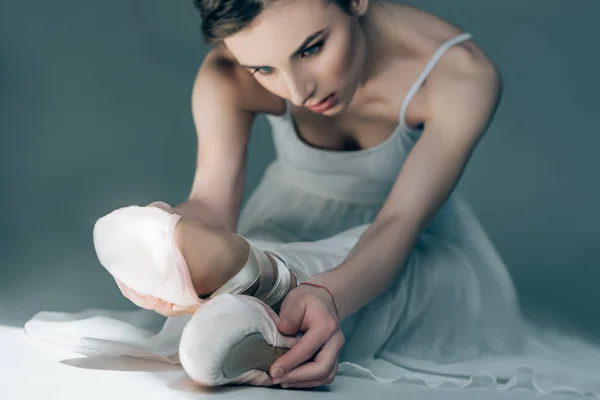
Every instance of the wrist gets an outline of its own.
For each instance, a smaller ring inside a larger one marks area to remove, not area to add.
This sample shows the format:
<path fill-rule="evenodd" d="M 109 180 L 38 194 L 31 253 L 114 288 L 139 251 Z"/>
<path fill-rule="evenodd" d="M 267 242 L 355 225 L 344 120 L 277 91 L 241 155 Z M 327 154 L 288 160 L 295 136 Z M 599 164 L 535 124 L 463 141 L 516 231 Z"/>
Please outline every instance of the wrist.
<path fill-rule="evenodd" d="M 204 202 L 196 199 L 190 199 L 171 208 L 174 212 L 185 218 L 195 220 L 201 223 L 206 227 L 216 231 L 227 232 L 234 232 L 236 231 L 235 227 L 236 223 L 232 221 L 228 221 L 213 210 Z"/>
<path fill-rule="evenodd" d="M 313 283 L 324 287 L 329 290 L 330 295 L 335 303 L 338 317 L 340 321 L 346 317 L 345 310 L 343 287 L 341 286 L 341 282 L 343 282 L 343 276 L 338 278 L 337 274 L 339 271 L 340 266 L 321 273 L 312 276 L 305 281 L 308 283 Z"/>
<path fill-rule="evenodd" d="M 329 305 L 333 315 L 339 320 L 341 320 L 340 317 L 339 309 L 337 305 L 335 297 L 331 290 L 327 287 L 321 283 L 316 283 L 315 280 L 310 279 L 304 282 L 297 286 L 301 286 L 304 285 L 310 287 L 314 290 L 321 294 L 320 298 L 324 300 Z"/>

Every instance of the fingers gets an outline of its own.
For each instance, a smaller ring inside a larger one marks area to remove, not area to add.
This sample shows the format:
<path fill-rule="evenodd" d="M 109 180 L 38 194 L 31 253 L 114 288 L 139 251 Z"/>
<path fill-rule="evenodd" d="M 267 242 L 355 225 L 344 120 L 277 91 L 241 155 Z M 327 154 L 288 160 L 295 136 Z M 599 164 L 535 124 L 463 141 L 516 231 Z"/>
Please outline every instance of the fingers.
<path fill-rule="evenodd" d="M 167 212 L 172 214 L 173 213 L 172 208 L 169 204 L 161 201 L 156 201 L 147 205 L 146 207 L 154 207 L 159 208 Z"/>
<path fill-rule="evenodd" d="M 144 295 L 130 288 L 121 282 L 115 279 L 116 282 L 123 295 L 139 307 L 157 312 L 165 316 L 175 316 L 187 313 L 187 310 L 173 310 L 174 305 L 171 303 L 155 297 L 154 296 Z"/>
<path fill-rule="evenodd" d="M 284 382 L 287 384 L 307 384 L 309 383 L 316 387 L 315 382 L 322 384 L 331 383 L 332 377 L 332 370 L 334 376 L 337 369 L 339 353 L 344 344 L 345 340 L 341 331 L 339 331 L 331 337 L 317 354 L 314 361 L 306 363 L 292 370 L 282 377 L 273 379 L 274 384 Z M 296 387 L 311 387 L 309 386 L 293 386 Z"/>
<path fill-rule="evenodd" d="M 170 311 L 168 315 L 164 313 L 164 315 L 169 316 L 178 316 L 188 314 L 194 314 L 203 303 L 202 301 L 202 303 L 194 305 L 188 307 L 184 307 L 173 304 L 172 307 L 172 311 Z"/>
<path fill-rule="evenodd" d="M 289 297 L 283 301 L 280 311 L 280 320 L 277 327 L 280 332 L 285 335 L 292 335 L 296 333 L 300 330 L 302 322 L 305 316 L 306 309 L 306 305 L 305 303 L 299 308 L 298 302 L 288 301 Z"/>
<path fill-rule="evenodd" d="M 323 315 L 316 319 L 319 323 L 309 326 L 305 334 L 300 339 L 297 344 L 292 347 L 289 351 L 276 360 L 270 369 L 272 377 L 277 377 L 275 371 L 280 368 L 284 374 L 310 359 L 331 337 L 337 329 L 337 322 L 334 330 L 332 330 L 330 324 L 323 324 Z"/>
<path fill-rule="evenodd" d="M 336 363 L 333 370 L 329 373 L 325 379 L 320 379 L 307 381 L 303 381 L 290 383 L 283 383 L 282 386 L 284 388 L 311 388 L 323 385 L 331 384 L 334 380 L 338 370 L 338 364 Z"/>
<path fill-rule="evenodd" d="M 163 315 L 166 315 L 171 313 L 173 309 L 173 304 L 164 300 L 157 298 L 157 305 L 155 309 L 155 311 Z"/>
<path fill-rule="evenodd" d="M 123 295 L 139 307 L 142 308 L 148 309 L 146 299 L 142 296 L 125 285 L 116 279 L 117 284 Z"/>

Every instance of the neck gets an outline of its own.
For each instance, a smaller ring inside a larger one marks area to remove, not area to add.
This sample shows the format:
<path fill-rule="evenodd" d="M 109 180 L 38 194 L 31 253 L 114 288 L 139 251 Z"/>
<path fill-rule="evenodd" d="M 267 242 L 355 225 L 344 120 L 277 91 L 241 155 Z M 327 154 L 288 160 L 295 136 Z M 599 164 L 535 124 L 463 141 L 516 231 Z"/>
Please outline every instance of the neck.
<path fill-rule="evenodd" d="M 379 10 L 374 7 L 370 7 L 369 11 L 358 20 L 362 37 L 361 44 L 364 48 L 363 63 L 359 76 L 359 81 L 356 87 L 351 103 L 344 114 L 351 112 L 350 110 L 361 109 L 365 101 L 370 97 L 369 92 L 372 92 L 373 83 L 384 68 L 389 59 L 391 53 L 386 47 L 387 41 L 376 14 Z M 381 4 L 373 3 L 378 6 Z"/>

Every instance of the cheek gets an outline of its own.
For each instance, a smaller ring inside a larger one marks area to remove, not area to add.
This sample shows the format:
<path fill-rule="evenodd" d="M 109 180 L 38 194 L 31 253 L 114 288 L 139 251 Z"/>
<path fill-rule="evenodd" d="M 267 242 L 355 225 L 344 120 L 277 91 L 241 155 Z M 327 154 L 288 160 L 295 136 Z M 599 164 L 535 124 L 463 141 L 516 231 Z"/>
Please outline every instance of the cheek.
<path fill-rule="evenodd" d="M 360 51 L 357 40 L 355 38 L 353 32 L 348 31 L 347 34 L 336 43 L 336 47 L 332 54 L 328 69 L 328 75 L 340 82 L 340 81 L 346 83 L 355 79 L 356 72 L 360 61 Z"/>
<path fill-rule="evenodd" d="M 350 65 L 351 59 L 351 55 L 352 51 L 350 48 L 349 43 L 346 41 L 339 45 L 335 55 L 335 59 L 331 68 L 331 73 L 339 80 L 346 80 Z"/>
<path fill-rule="evenodd" d="M 356 24 L 352 24 L 352 28 L 351 28 L 348 36 L 348 40 L 346 56 L 346 65 L 348 66 L 349 74 L 352 75 L 352 79 L 355 79 L 357 74 L 359 74 L 362 66 L 364 56 L 364 52 L 361 28 Z"/>

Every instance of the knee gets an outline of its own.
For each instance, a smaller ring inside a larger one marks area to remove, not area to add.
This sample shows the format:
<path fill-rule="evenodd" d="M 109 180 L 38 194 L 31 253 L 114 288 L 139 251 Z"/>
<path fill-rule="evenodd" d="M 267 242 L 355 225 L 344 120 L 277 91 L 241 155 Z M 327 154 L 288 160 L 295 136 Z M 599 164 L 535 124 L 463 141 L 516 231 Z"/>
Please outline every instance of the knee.
<path fill-rule="evenodd" d="M 433 247 L 420 248 L 420 253 L 415 260 L 415 274 L 418 278 L 420 289 L 430 297 L 431 302 L 442 306 L 449 307 L 465 311 L 474 311 L 479 307 L 481 298 L 480 285 L 473 263 L 457 247 L 450 244 L 438 244 Z"/>

